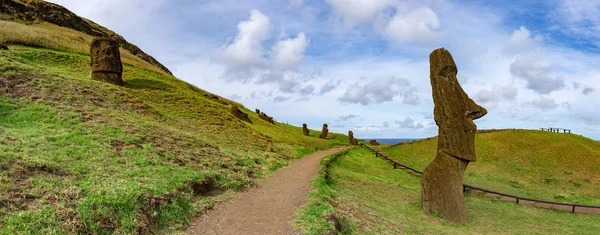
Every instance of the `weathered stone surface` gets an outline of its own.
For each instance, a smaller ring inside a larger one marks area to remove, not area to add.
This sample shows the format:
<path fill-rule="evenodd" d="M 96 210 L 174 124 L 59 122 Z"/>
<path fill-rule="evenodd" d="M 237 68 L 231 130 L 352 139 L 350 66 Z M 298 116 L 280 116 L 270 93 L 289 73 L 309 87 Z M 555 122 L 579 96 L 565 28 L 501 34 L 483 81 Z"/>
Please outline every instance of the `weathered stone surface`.
<path fill-rule="evenodd" d="M 123 70 L 120 56 L 119 45 L 116 40 L 106 37 L 96 37 L 92 42 L 90 48 L 90 52 L 92 72 L 92 79 L 95 80 L 102 81 L 118 85 L 123 85 L 122 74 Z"/>
<path fill-rule="evenodd" d="M 463 90 L 457 80 L 457 67 L 450 53 L 444 47 L 433 51 L 430 56 L 430 80 L 432 87 L 432 94 L 434 102 L 434 118 L 438 127 L 438 151 L 435 159 L 424 169 L 421 192 L 422 208 L 425 213 L 437 213 L 452 223 L 463 223 L 467 221 L 467 209 L 463 193 L 463 175 L 468 163 L 476 160 L 474 146 L 474 141 L 476 126 L 472 121 L 487 114 L 487 110 L 476 104 Z"/>
<path fill-rule="evenodd" d="M 371 140 L 370 139 L 369 144 L 373 146 L 376 146 L 381 145 L 375 140 Z"/>
<path fill-rule="evenodd" d="M 351 130 L 348 132 L 349 140 L 349 145 L 358 145 L 358 140 L 354 138 L 353 133 Z"/>
<path fill-rule="evenodd" d="M 319 138 L 326 139 L 329 129 L 328 131 L 328 126 L 325 122 L 325 124 L 323 124 L 322 132 L 319 137 Z"/>
<path fill-rule="evenodd" d="M 303 133 L 305 136 L 309 136 L 310 131 L 307 127 L 307 124 L 303 124 Z"/>
<path fill-rule="evenodd" d="M 267 113 L 261 112 L 259 115 L 260 118 L 270 123 L 275 125 L 275 121 L 274 121 L 273 117 L 271 117 L 267 115 L 265 114 Z"/>
<path fill-rule="evenodd" d="M 238 107 L 234 106 L 232 106 L 230 112 L 231 110 L 232 115 L 239 119 L 243 121 L 245 121 L 249 123 L 251 123 L 253 122 L 249 119 L 248 114 L 245 113 L 240 110 L 239 109 Z"/>
<path fill-rule="evenodd" d="M 9 50 L 9 49 L 6 45 L 2 44 L 0 44 L 0 50 Z"/>

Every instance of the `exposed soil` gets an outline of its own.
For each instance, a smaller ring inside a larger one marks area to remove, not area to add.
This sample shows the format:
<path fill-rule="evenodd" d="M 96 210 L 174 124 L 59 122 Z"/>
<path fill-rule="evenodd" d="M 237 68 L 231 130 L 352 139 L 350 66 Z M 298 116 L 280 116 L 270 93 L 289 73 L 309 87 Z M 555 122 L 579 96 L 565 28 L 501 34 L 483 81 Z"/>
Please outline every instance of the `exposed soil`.
<path fill-rule="evenodd" d="M 291 162 L 289 167 L 278 170 L 273 175 L 266 179 L 259 180 L 256 187 L 240 194 L 226 204 L 221 205 L 192 221 L 194 225 L 187 229 L 187 234 L 217 234 L 221 235 L 228 234 L 296 234 L 300 232 L 294 230 L 291 223 L 293 214 L 299 206 L 303 205 L 309 190 L 309 184 L 316 176 L 320 168 L 320 160 L 324 157 L 340 151 L 345 147 L 340 147 L 327 150 L 320 151 Z"/>

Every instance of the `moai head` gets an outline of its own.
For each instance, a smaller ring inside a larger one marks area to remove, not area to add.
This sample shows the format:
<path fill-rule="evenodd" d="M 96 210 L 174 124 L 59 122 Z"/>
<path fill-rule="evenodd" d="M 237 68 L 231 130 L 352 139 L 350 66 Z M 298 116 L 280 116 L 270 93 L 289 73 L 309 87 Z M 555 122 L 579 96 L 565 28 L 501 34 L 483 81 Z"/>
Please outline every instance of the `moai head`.
<path fill-rule="evenodd" d="M 471 162 L 476 160 L 474 145 L 474 139 L 477 127 L 472 120 L 480 118 L 487 114 L 487 110 L 474 102 L 462 89 L 457 79 L 458 70 L 450 52 L 444 48 L 440 48 L 433 51 L 430 55 L 430 79 L 434 104 L 434 117 L 436 124 L 439 128 L 438 139 L 438 152 L 443 152 L 453 157 L 465 160 Z"/>
<path fill-rule="evenodd" d="M 120 55 L 119 46 L 118 42 L 108 37 L 98 37 L 93 39 L 90 48 L 91 63 L 92 71 L 93 72 L 116 73 L 121 74 L 123 70 Z"/>
<path fill-rule="evenodd" d="M 303 125 L 303 129 L 306 129 L 307 128 L 307 124 L 304 123 Z"/>
<path fill-rule="evenodd" d="M 323 124 L 323 129 L 322 127 L 323 132 L 329 131 L 328 130 L 328 125 L 327 124 Z"/>

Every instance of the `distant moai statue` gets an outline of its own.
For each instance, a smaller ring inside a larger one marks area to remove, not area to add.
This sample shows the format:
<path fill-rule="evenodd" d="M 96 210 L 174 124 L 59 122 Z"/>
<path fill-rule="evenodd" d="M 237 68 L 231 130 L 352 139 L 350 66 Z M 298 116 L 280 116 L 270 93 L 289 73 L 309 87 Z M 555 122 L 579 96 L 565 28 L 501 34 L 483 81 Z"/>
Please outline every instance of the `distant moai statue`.
<path fill-rule="evenodd" d="M 326 139 L 329 129 L 328 131 L 328 126 L 326 123 L 324 125 L 323 123 L 322 132 L 319 137 L 319 138 Z"/>
<path fill-rule="evenodd" d="M 303 126 L 303 133 L 305 136 L 309 136 L 310 131 L 307 127 L 307 124 L 304 123 Z"/>
<path fill-rule="evenodd" d="M 358 145 L 358 143 L 357 139 L 354 138 L 353 133 L 350 129 L 348 133 L 349 139 L 349 144 L 352 145 Z"/>
<path fill-rule="evenodd" d="M 252 123 L 252 122 L 247 114 L 241 111 L 238 107 L 234 106 L 232 106 L 230 110 L 231 114 L 235 117 L 243 121 L 250 123 Z"/>
<path fill-rule="evenodd" d="M 434 104 L 434 117 L 438 130 L 438 149 L 436 157 L 424 170 L 423 175 L 421 192 L 422 210 L 426 213 L 437 213 L 450 223 L 463 223 L 467 221 L 467 209 L 463 192 L 463 175 L 468 163 L 476 160 L 474 142 L 477 127 L 472 121 L 487 115 L 487 110 L 474 102 L 462 89 L 457 79 L 457 67 L 449 51 L 441 47 L 430 54 L 430 79 Z"/>
<path fill-rule="evenodd" d="M 377 141 L 373 139 L 374 140 L 370 140 L 369 143 L 370 145 L 375 146 L 381 145 L 377 142 Z"/>
<path fill-rule="evenodd" d="M 260 115 L 261 111 L 259 109 L 255 109 L 255 112 Z"/>
<path fill-rule="evenodd" d="M 117 85 L 124 85 L 122 78 L 123 67 L 122 66 L 118 42 L 108 37 L 97 37 L 93 39 L 90 48 L 90 52 L 92 72 L 91 78 L 98 81 L 102 81 Z"/>

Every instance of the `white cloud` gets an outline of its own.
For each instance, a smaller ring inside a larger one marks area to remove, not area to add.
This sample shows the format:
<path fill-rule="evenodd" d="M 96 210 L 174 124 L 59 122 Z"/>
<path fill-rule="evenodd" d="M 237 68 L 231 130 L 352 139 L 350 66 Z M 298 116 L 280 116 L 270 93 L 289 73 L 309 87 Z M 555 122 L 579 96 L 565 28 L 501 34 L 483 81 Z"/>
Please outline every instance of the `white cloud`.
<path fill-rule="evenodd" d="M 508 54 L 517 54 L 531 50 L 535 45 L 537 43 L 543 41 L 543 36 L 539 35 L 532 38 L 531 32 L 525 27 L 521 26 L 519 29 L 515 30 L 512 34 L 508 39 L 506 47 L 504 48 L 504 52 Z"/>
<path fill-rule="evenodd" d="M 413 105 L 417 105 L 419 101 L 419 97 L 416 93 L 416 88 L 410 86 L 410 82 L 408 79 L 398 78 L 391 76 L 374 80 L 364 85 L 360 85 L 357 83 L 350 85 L 344 94 L 338 100 L 343 103 L 355 103 L 365 105 L 374 103 L 376 104 L 391 101 L 396 97 L 401 97 L 404 104 Z"/>
<path fill-rule="evenodd" d="M 548 111 L 558 108 L 559 106 L 555 101 L 555 100 L 551 98 L 546 98 L 542 97 L 539 99 L 535 99 L 529 102 L 526 102 L 525 105 L 529 105 L 539 109 L 545 112 Z"/>
<path fill-rule="evenodd" d="M 260 11 L 254 9 L 250 11 L 250 16 L 249 20 L 240 22 L 237 27 L 238 29 L 238 33 L 233 41 L 233 42 L 226 44 L 222 50 L 218 52 L 217 59 L 228 66 L 228 69 L 235 71 L 248 69 L 254 66 L 258 66 L 262 64 L 263 49 L 261 43 L 268 38 L 271 25 L 269 18 L 261 13 Z"/>
<path fill-rule="evenodd" d="M 414 41 L 423 42 L 432 42 L 437 36 L 433 30 L 440 27 L 439 19 L 435 12 L 429 8 L 419 8 L 405 14 L 398 12 L 390 20 L 382 31 L 383 36 L 394 43 L 397 44 Z"/>
<path fill-rule="evenodd" d="M 372 22 L 377 15 L 379 13 L 384 9 L 389 7 L 396 3 L 396 0 L 326 0 L 326 2 L 330 4 L 333 9 L 335 14 L 338 19 L 342 20 L 346 26 L 353 26 L 361 24 L 368 24 Z"/>
<path fill-rule="evenodd" d="M 502 86 L 494 85 L 491 90 L 483 89 L 476 93 L 473 99 L 477 102 L 489 109 L 490 108 L 495 108 L 500 101 L 515 101 L 518 92 L 517 88 L 510 85 Z"/>
<path fill-rule="evenodd" d="M 272 49 L 271 54 L 271 58 L 275 66 L 282 69 L 292 69 L 297 67 L 297 66 L 304 56 L 305 51 L 309 45 L 309 41 L 306 37 L 304 33 L 299 33 L 296 38 L 285 39 L 278 42 Z"/>
<path fill-rule="evenodd" d="M 400 128 L 411 129 L 419 129 L 424 127 L 424 125 L 422 123 L 415 121 L 409 117 L 407 117 L 402 121 L 395 121 L 395 123 L 399 125 Z"/>
<path fill-rule="evenodd" d="M 526 82 L 526 88 L 530 89 L 540 94 L 545 94 L 565 88 L 564 80 L 557 76 L 553 76 L 551 66 L 544 66 L 537 63 L 535 57 L 519 56 L 510 66 L 510 71 L 513 76 L 522 80 Z"/>

